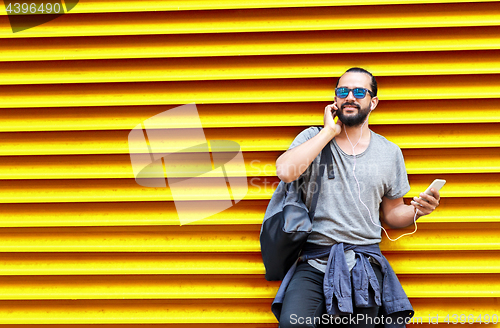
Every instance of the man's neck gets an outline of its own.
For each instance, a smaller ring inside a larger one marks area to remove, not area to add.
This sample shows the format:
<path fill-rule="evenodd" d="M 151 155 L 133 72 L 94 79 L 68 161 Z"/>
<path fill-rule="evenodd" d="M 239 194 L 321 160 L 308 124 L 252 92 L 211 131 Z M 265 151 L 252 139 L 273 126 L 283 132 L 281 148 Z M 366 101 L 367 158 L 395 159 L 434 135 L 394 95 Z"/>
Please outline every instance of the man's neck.
<path fill-rule="evenodd" d="M 354 154 L 359 154 L 366 150 L 369 144 L 371 136 L 370 130 L 367 122 L 362 126 L 357 126 L 349 127 L 342 124 L 342 130 L 340 134 L 335 137 L 337 143 L 344 152 L 348 154 L 353 155 L 353 145 L 354 147 Z"/>

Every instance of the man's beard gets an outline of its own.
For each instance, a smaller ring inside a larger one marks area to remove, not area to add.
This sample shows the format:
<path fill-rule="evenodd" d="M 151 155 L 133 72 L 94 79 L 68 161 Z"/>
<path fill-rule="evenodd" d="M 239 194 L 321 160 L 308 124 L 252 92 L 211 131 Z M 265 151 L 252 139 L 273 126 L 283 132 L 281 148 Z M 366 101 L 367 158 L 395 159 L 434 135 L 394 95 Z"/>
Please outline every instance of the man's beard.
<path fill-rule="evenodd" d="M 366 119 L 370 112 L 370 105 L 369 105 L 365 108 L 361 109 L 360 106 L 354 103 L 344 103 L 341 107 L 337 114 L 340 121 L 344 124 L 349 127 L 352 127 L 359 126 L 364 123 Z M 345 115 L 344 112 L 344 108 L 349 105 L 355 107 L 359 110 L 356 114 L 350 115 Z"/>

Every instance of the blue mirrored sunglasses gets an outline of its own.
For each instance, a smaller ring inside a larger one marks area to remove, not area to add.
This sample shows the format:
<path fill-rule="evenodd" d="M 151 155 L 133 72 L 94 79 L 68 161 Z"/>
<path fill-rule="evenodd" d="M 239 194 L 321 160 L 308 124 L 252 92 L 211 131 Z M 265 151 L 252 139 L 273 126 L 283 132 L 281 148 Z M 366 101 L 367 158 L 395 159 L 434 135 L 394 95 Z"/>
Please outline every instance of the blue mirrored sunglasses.
<path fill-rule="evenodd" d="M 342 99 L 347 97 L 350 91 L 354 92 L 353 93 L 353 96 L 357 99 L 361 99 L 365 98 L 367 92 L 369 93 L 372 98 L 374 96 L 373 92 L 367 89 L 363 88 L 356 88 L 352 89 L 345 87 L 340 87 L 335 89 L 335 93 L 337 97 Z"/>

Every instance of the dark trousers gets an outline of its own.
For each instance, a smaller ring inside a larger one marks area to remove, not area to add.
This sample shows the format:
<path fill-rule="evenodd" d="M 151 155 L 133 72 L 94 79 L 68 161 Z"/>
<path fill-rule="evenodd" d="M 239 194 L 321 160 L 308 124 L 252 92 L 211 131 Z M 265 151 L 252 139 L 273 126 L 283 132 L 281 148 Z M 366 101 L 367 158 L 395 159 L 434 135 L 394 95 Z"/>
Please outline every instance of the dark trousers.
<path fill-rule="evenodd" d="M 354 307 L 354 314 L 347 316 L 334 317 L 326 314 L 326 308 L 323 291 L 323 283 L 324 273 L 311 266 L 306 262 L 299 264 L 286 291 L 280 317 L 280 328 L 299 327 L 326 327 L 339 326 L 347 328 L 374 328 L 379 311 L 379 307 L 361 308 Z M 371 264 L 374 270 L 380 285 L 382 289 L 382 285 L 383 276 L 379 266 L 375 264 Z M 370 297 L 373 297 L 373 291 L 370 287 Z"/>

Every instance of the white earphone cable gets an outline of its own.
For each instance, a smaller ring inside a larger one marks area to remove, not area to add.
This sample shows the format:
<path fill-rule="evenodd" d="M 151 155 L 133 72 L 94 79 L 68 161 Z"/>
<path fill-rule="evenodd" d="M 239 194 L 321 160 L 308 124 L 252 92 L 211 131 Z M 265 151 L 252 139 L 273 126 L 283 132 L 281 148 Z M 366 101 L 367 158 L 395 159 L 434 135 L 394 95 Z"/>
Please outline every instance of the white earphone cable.
<path fill-rule="evenodd" d="M 352 148 L 352 153 L 354 161 L 353 166 L 353 175 L 355 180 L 357 184 L 359 201 L 365 207 L 368 212 L 370 220 L 375 226 L 379 227 L 383 230 L 386 235 L 388 239 L 394 242 L 404 236 L 409 235 L 416 233 L 417 229 L 416 217 L 419 209 L 415 208 L 415 212 L 413 220 L 416 229 L 412 232 L 403 234 L 396 239 L 392 239 L 388 234 L 385 228 L 375 223 L 372 217 L 370 210 L 364 202 L 362 201 L 361 196 L 360 184 L 355 174 L 356 164 L 356 159 L 355 148 L 361 140 L 363 131 L 363 127 L 369 119 L 367 118 L 361 127 L 361 133 L 359 138 L 355 145 L 353 145 L 347 133 L 347 129 L 344 127 L 345 134 Z"/>

